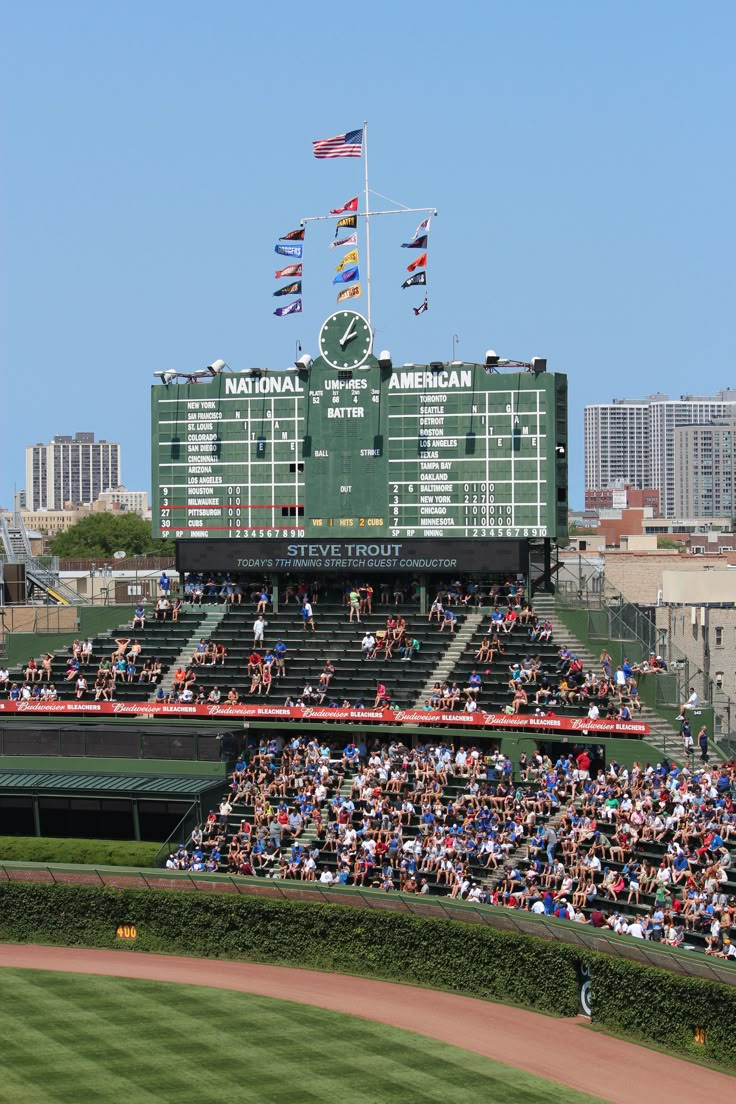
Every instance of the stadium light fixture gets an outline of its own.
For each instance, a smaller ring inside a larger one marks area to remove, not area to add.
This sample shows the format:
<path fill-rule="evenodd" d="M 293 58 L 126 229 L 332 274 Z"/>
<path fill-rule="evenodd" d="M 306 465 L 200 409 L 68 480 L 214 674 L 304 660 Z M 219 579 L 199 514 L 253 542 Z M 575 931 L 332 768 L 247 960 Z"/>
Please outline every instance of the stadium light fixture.
<path fill-rule="evenodd" d="M 206 371 L 212 375 L 213 377 L 223 372 L 228 366 L 225 361 L 221 359 L 217 359 L 207 366 Z"/>
<path fill-rule="evenodd" d="M 392 363 L 390 351 L 385 350 L 380 353 L 378 360 L 380 369 L 387 370 L 392 369 Z"/>
<path fill-rule="evenodd" d="M 531 361 L 530 369 L 535 375 L 546 372 L 547 368 L 547 358 L 533 357 Z"/>
<path fill-rule="evenodd" d="M 310 372 L 313 365 L 313 358 L 308 354 L 304 354 L 295 361 L 295 366 L 296 368 L 305 372 Z"/>
<path fill-rule="evenodd" d="M 176 378 L 178 373 L 173 370 L 167 370 L 163 371 L 157 371 L 153 373 L 155 377 L 160 378 L 163 384 L 169 386 Z"/>
<path fill-rule="evenodd" d="M 487 371 L 494 371 L 497 367 L 499 363 L 499 358 L 495 351 L 491 349 L 486 352 L 485 357 L 485 367 Z"/>

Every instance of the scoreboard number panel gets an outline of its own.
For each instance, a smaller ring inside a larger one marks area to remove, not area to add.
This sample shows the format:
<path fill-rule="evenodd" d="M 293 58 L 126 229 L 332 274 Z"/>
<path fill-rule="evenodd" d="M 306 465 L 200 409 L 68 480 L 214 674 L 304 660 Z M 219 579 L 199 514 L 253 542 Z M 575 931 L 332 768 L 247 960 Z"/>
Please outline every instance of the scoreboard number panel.
<path fill-rule="evenodd" d="M 154 532 L 179 539 L 193 538 L 303 535 L 304 468 L 302 459 L 304 411 L 303 395 L 295 375 L 279 381 L 270 376 L 217 378 L 213 383 L 153 388 L 153 474 Z"/>
<path fill-rule="evenodd" d="M 152 388 L 153 529 L 156 535 L 181 539 L 345 538 L 398 539 L 500 539 L 554 538 L 564 534 L 567 510 L 567 383 L 564 375 L 549 373 L 490 374 L 478 364 L 381 368 L 369 352 L 365 330 L 355 312 L 336 312 L 321 341 L 332 364 L 320 355 L 309 370 L 219 375 L 209 382 Z M 345 353 L 359 364 L 342 367 L 340 342 L 345 339 Z"/>

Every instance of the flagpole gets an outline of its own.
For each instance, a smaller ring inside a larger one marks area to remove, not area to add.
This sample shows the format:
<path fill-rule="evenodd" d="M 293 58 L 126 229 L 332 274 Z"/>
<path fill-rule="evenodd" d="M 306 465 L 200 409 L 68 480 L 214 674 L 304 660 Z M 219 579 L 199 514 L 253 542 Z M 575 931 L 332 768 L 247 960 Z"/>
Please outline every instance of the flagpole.
<path fill-rule="evenodd" d="M 364 184 L 365 188 L 365 212 L 366 242 L 366 283 L 367 305 L 367 320 L 372 333 L 371 290 L 371 264 L 370 231 L 369 190 L 367 122 L 364 120 L 363 127 Z"/>

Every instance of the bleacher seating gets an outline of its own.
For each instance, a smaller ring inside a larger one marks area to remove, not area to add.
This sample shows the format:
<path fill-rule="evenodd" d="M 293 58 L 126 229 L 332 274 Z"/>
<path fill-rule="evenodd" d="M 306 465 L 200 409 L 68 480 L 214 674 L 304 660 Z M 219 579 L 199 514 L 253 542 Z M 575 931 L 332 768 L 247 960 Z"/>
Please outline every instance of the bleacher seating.
<path fill-rule="evenodd" d="M 217 643 L 226 645 L 227 653 L 224 665 L 201 664 L 196 670 L 198 686 L 209 692 L 215 685 L 221 690 L 235 686 L 242 701 L 272 701 L 281 705 L 287 696 L 298 700 L 307 682 L 315 687 L 327 660 L 331 660 L 336 669 L 325 700 L 349 701 L 353 704 L 361 698 L 369 707 L 374 703 L 377 681 L 384 682 L 393 703 L 403 708 L 413 706 L 421 689 L 452 639 L 448 632 L 438 633 L 436 623 L 431 624 L 410 605 L 402 606 L 400 612 L 407 622 L 407 634 L 420 640 L 420 651 L 408 662 L 402 662 L 396 650 L 391 659 L 364 660 L 361 654 L 361 642 L 367 629 L 374 635 L 385 627 L 387 616 L 385 608 L 374 606 L 373 614 L 364 614 L 360 623 L 349 622 L 347 608 L 334 602 L 321 602 L 314 607 L 315 632 L 305 628 L 296 603 L 284 606 L 276 613 L 266 612 L 265 646 L 254 647 L 253 633 L 254 609 L 251 604 L 230 606 L 216 633 Z M 248 694 L 250 679 L 247 673 L 248 657 L 255 650 L 263 657 L 278 641 L 283 641 L 287 648 L 284 678 L 274 678 L 268 697 Z M 462 623 L 465 615 L 458 610 L 458 622 Z"/>
<path fill-rule="evenodd" d="M 131 645 L 137 639 L 142 649 L 137 664 L 137 673 L 133 682 L 127 682 L 125 678 L 117 678 L 114 684 L 114 701 L 146 701 L 151 695 L 156 683 L 139 681 L 140 670 L 146 660 L 157 658 L 162 667 L 161 682 L 170 681 L 169 669 L 184 644 L 204 617 L 204 611 L 184 608 L 175 624 L 169 620 L 163 622 L 155 621 L 150 611 L 143 629 L 132 630 L 132 609 L 130 620 L 117 628 L 94 637 L 92 641 L 92 652 L 89 663 L 82 667 L 89 687 L 84 700 L 94 700 L 94 686 L 100 663 L 103 659 L 109 659 L 116 649 L 115 639 L 130 638 Z M 47 681 L 55 686 L 59 700 L 75 700 L 75 681 L 66 681 L 67 661 L 71 653 L 71 647 L 53 652 L 50 679 L 34 685 L 45 686 Z M 11 683 L 22 685 L 25 681 L 25 664 L 11 671 Z"/>

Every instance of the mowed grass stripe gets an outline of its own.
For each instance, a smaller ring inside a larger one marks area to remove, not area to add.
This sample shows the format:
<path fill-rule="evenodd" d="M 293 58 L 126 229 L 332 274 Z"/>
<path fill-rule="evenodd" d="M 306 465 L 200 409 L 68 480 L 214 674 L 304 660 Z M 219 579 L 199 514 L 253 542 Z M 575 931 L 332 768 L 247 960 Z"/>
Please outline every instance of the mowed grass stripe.
<path fill-rule="evenodd" d="M 166 983 L 16 969 L 0 969 L 0 1104 L 152 1104 L 221 1104 L 224 1099 L 246 1104 L 320 1104 L 337 1096 L 342 1104 L 467 1104 L 468 1100 L 488 1100 L 498 1104 L 601 1104 L 592 1098 L 474 1054 L 413 1033 L 305 1005 L 229 991 Z"/>

